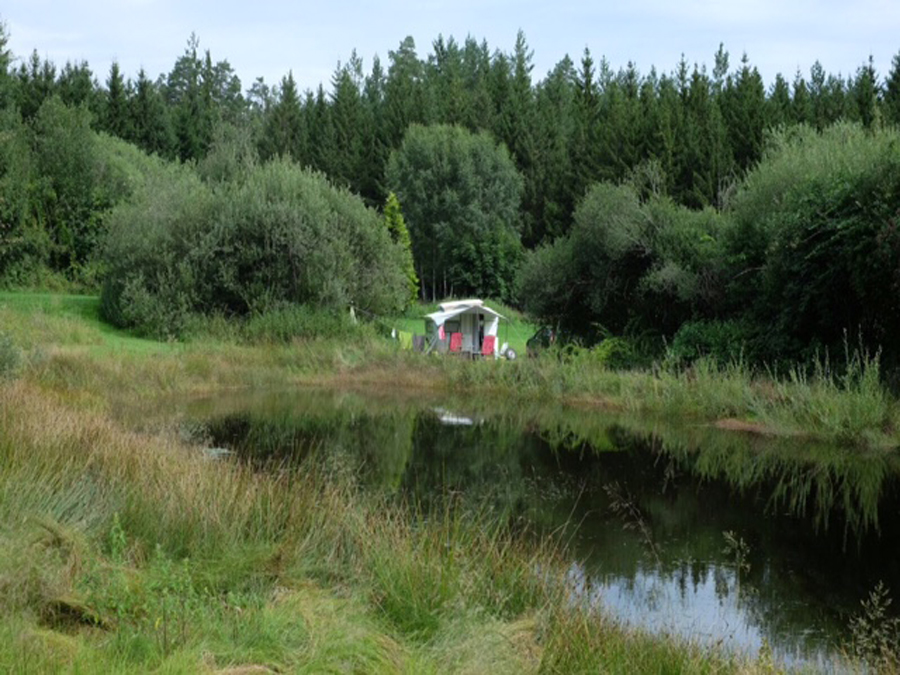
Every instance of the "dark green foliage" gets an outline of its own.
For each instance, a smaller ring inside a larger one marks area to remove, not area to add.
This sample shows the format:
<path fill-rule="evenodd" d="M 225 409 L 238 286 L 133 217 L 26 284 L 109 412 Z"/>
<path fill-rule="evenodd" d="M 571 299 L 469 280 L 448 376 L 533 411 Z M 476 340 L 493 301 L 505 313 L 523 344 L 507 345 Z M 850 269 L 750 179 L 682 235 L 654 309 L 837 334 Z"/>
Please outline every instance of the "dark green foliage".
<path fill-rule="evenodd" d="M 128 112 L 128 97 L 126 91 L 126 85 L 123 79 L 118 63 L 114 61 L 111 66 L 106 88 L 101 125 L 104 131 L 121 138 L 130 138 L 130 121 Z"/>
<path fill-rule="evenodd" d="M 84 61 L 57 67 L 34 52 L 12 67 L 5 26 L 0 25 L 0 285 L 35 285 L 48 274 L 93 284 L 104 271 L 96 257 L 96 245 L 105 235 L 107 212 L 140 189 L 142 197 L 117 211 L 118 228 L 137 241 L 126 246 L 114 237 L 127 262 L 112 264 L 110 315 L 157 333 L 175 332 L 198 306 L 227 314 L 254 313 L 277 302 L 384 307 L 404 302 L 417 271 L 426 296 L 475 294 L 510 299 L 524 245 L 532 250 L 519 278 L 520 301 L 545 320 L 594 338 L 608 331 L 706 344 L 724 326 L 752 326 L 744 334 L 750 359 L 805 358 L 821 349 L 838 350 L 845 332 L 862 334 L 865 348 L 883 346 L 885 359 L 900 359 L 890 344 L 900 321 L 890 300 L 897 289 L 897 172 L 893 136 L 881 127 L 900 124 L 900 54 L 882 80 L 870 59 L 848 78 L 827 73 L 819 62 L 789 82 L 779 74 L 768 89 L 747 56 L 731 71 L 725 45 L 719 45 L 711 71 L 682 59 L 671 72 L 641 73 L 633 62 L 618 70 L 586 51 L 577 65 L 566 57 L 541 79 L 532 74 L 532 53 L 522 32 L 508 54 L 468 37 L 463 45 L 441 35 L 421 59 L 411 37 L 365 74 L 355 51 L 324 86 L 300 93 L 290 73 L 273 89 L 259 79 L 245 97 L 228 61 L 214 61 L 194 35 L 170 72 L 153 82 L 143 70 L 132 79 L 114 64 L 102 87 Z M 411 272 L 399 228 L 388 248 L 361 223 L 380 220 L 344 195 L 309 186 L 322 178 L 297 178 L 282 157 L 315 169 L 379 208 L 393 189 L 402 201 L 415 261 Z M 184 160 L 197 170 L 165 170 L 133 148 L 91 130 L 93 125 L 163 158 Z M 393 301 L 368 296 L 380 284 Z M 296 246 L 271 265 L 269 255 Z M 840 120 L 851 120 L 861 127 L 834 126 Z M 127 211 L 132 229 L 120 224 Z"/>
<path fill-rule="evenodd" d="M 339 65 L 332 79 L 332 94 L 329 112 L 333 137 L 334 151 L 326 159 L 324 169 L 331 179 L 340 185 L 351 187 L 362 185 L 367 168 L 364 153 L 364 136 L 362 131 L 366 126 L 367 111 L 362 100 L 363 77 L 361 60 L 354 51 L 347 65 Z"/>
<path fill-rule="evenodd" d="M 851 93 L 855 109 L 853 119 L 860 121 L 865 128 L 871 128 L 877 116 L 877 108 L 879 93 L 878 78 L 870 55 L 869 62 L 858 69 L 856 78 L 853 83 Z"/>
<path fill-rule="evenodd" d="M 86 105 L 93 114 L 95 125 L 164 157 L 199 160 L 208 152 L 220 122 L 250 129 L 263 161 L 282 155 L 326 173 L 332 180 L 361 195 L 369 206 L 381 207 L 387 195 L 385 172 L 390 153 L 398 148 L 410 124 L 458 124 L 473 132 L 488 131 L 505 144 L 524 181 L 518 217 L 522 242 L 530 249 L 570 230 L 575 208 L 591 184 L 600 181 L 620 182 L 648 161 L 662 167 L 660 192 L 691 208 L 723 207 L 737 180 L 760 159 L 765 130 L 801 122 L 823 129 L 843 118 L 876 127 L 879 118 L 893 124 L 900 118 L 896 66 L 881 83 L 870 62 L 849 79 L 827 73 L 818 61 L 805 76 L 798 72 L 791 87 L 780 74 L 768 89 L 746 54 L 736 70 L 729 72 L 729 52 L 720 44 L 710 75 L 702 64 L 691 65 L 684 59 L 669 73 L 652 68 L 645 76 L 633 62 L 617 69 L 586 51 L 577 67 L 567 56 L 548 73 L 534 78 L 531 51 L 522 32 L 509 54 L 469 37 L 462 45 L 452 37 L 437 37 L 429 54 L 420 57 L 410 36 L 389 53 L 385 69 L 376 56 L 368 75 L 355 52 L 337 67 L 331 81 L 302 94 L 290 74 L 272 89 L 259 78 L 243 98 L 240 83 L 227 60 L 214 61 L 194 34 L 172 69 L 153 84 L 142 71 L 134 80 L 114 68 L 102 89 L 84 62 L 60 70 L 34 52 L 0 88 L 0 100 L 13 100 L 26 120 L 33 118 L 43 101 L 56 92 L 67 105 Z M 0 67 L 12 59 L 0 35 Z"/>
<path fill-rule="evenodd" d="M 0 21 L 0 111 L 8 107 L 14 100 L 13 80 L 9 71 L 12 60 L 12 54 L 7 47 L 9 39 L 6 24 Z"/>
<path fill-rule="evenodd" d="M 31 198 L 33 191 L 34 159 L 30 142 L 30 132 L 17 113 L 10 109 L 0 111 L 0 285 L 21 283 L 34 275 L 39 268 L 46 264 L 49 244 L 46 234 L 34 217 Z"/>
<path fill-rule="evenodd" d="M 700 358 L 710 358 L 722 366 L 740 361 L 745 355 L 750 333 L 747 327 L 736 321 L 714 321 L 690 321 L 683 324 L 673 337 L 669 345 L 668 355 L 676 364 L 689 364 Z"/>
<path fill-rule="evenodd" d="M 0 112 L 0 284 L 18 286 L 36 285 L 48 272 L 91 286 L 96 282 L 96 245 L 103 235 L 105 211 L 130 196 L 136 185 L 142 182 L 147 158 L 133 146 L 105 135 L 98 135 L 90 129 L 91 116 L 84 106 L 73 108 L 64 105 L 57 96 L 45 102 L 30 124 L 26 124 L 11 110 Z"/>
<path fill-rule="evenodd" d="M 391 147 L 398 147 L 411 123 L 425 123 L 425 96 L 423 84 L 423 65 L 416 53 L 415 40 L 409 35 L 401 43 L 397 51 L 390 51 L 388 77 L 385 86 L 384 99 L 385 113 L 384 118 L 386 137 Z"/>
<path fill-rule="evenodd" d="M 306 171 L 283 159 L 248 169 L 241 181 L 220 184 L 214 189 L 202 183 L 189 169 L 170 167 L 151 176 L 139 197 L 110 215 L 110 234 L 105 251 L 108 274 L 103 293 L 103 315 L 118 325 L 134 326 L 148 334 L 181 335 L 192 313 L 247 315 L 294 303 L 345 310 L 350 303 L 377 314 L 399 310 L 407 297 L 400 250 L 394 245 L 378 214 L 366 208 L 359 199 L 331 187 L 323 177 Z"/>
<path fill-rule="evenodd" d="M 727 128 L 728 139 L 735 163 L 740 170 L 745 171 L 756 163 L 761 156 L 763 141 L 763 134 L 766 124 L 766 101 L 763 81 L 757 69 L 751 68 L 746 53 L 742 59 L 741 68 L 736 77 L 729 77 L 724 96 L 724 106 L 725 124 Z M 728 166 L 720 168 L 720 176 L 727 172 Z"/>
<path fill-rule="evenodd" d="M 793 116 L 791 108 L 790 87 L 780 72 L 777 76 L 766 101 L 767 110 L 766 115 L 768 127 L 776 128 L 785 126 L 791 122 Z"/>
<path fill-rule="evenodd" d="M 812 106 L 808 86 L 798 69 L 794 79 L 792 104 L 793 112 L 793 122 L 800 124 L 811 124 L 813 120 Z"/>
<path fill-rule="evenodd" d="M 675 205 L 667 198 L 654 196 L 642 204 L 634 187 L 598 184 L 590 190 L 576 211 L 574 225 L 570 234 L 529 254 L 517 279 L 519 296 L 526 309 L 539 318 L 591 341 L 605 334 L 639 334 L 648 331 L 670 335 L 686 320 L 712 311 L 721 301 L 721 252 L 717 238 L 723 224 L 713 211 L 693 212 Z"/>
<path fill-rule="evenodd" d="M 799 358 L 828 347 L 835 356 L 841 354 L 845 335 L 859 335 L 869 349 L 885 348 L 884 357 L 894 360 L 898 357 L 894 337 L 900 329 L 900 314 L 896 300 L 900 262 L 900 140 L 896 131 L 865 132 L 861 127 L 841 123 L 819 134 L 805 127 L 776 135 L 766 156 L 736 195 L 729 215 L 734 224 L 727 243 L 734 269 L 728 297 L 736 313 L 748 313 L 754 325 L 765 326 L 764 340 L 769 357 Z"/>
<path fill-rule="evenodd" d="M 56 69 L 52 62 L 40 59 L 37 50 L 34 50 L 27 62 L 23 61 L 16 72 L 15 93 L 15 104 L 25 120 L 29 120 L 37 113 L 44 101 L 53 95 L 56 89 Z"/>
<path fill-rule="evenodd" d="M 96 115 L 100 107 L 101 98 L 98 93 L 97 86 L 86 60 L 76 64 L 68 62 L 60 73 L 57 83 L 57 92 L 62 101 L 69 106 L 77 106 L 82 105 L 86 106 Z"/>
<path fill-rule="evenodd" d="M 134 87 L 134 93 L 129 102 L 128 139 L 148 153 L 170 158 L 174 156 L 175 138 L 171 123 L 170 112 L 166 106 L 157 86 L 147 78 L 145 71 L 141 69 Z"/>
<path fill-rule="evenodd" d="M 95 135 L 90 129 L 91 115 L 84 107 L 68 108 L 56 97 L 45 100 L 33 121 L 33 150 L 35 173 L 34 220 L 41 224 L 51 243 L 49 263 L 54 270 L 62 271 L 77 267 L 86 263 L 95 244 L 98 232 L 100 216 L 94 207 L 98 183 Z"/>
<path fill-rule="evenodd" d="M 199 53 L 199 39 L 192 33 L 184 53 L 177 61 L 165 81 L 165 97 L 172 110 L 172 119 L 178 156 L 184 161 L 203 158 L 211 143 L 215 126 L 221 121 L 238 122 L 243 114 L 244 106 L 240 82 L 227 61 L 214 62 L 208 49 L 202 58 Z"/>
<path fill-rule="evenodd" d="M 475 135 L 459 126 L 440 125 L 429 127 L 415 125 L 410 128 L 399 150 L 391 156 L 387 170 L 387 183 L 403 205 L 410 232 L 414 257 L 424 291 L 431 297 L 474 294 L 483 297 L 510 298 L 512 290 L 512 279 L 520 254 L 518 211 L 523 182 L 504 146 L 498 145 L 485 131 Z"/>
<path fill-rule="evenodd" d="M 287 76 L 282 80 L 277 99 L 265 112 L 264 127 L 260 142 L 259 153 L 264 160 L 279 156 L 289 157 L 301 163 L 307 154 L 306 143 L 306 131 L 299 97 L 293 75 L 290 71 Z"/>
<path fill-rule="evenodd" d="M 893 57 L 891 70 L 886 79 L 884 93 L 884 117 L 887 122 L 896 125 L 900 125 L 900 51 Z"/>

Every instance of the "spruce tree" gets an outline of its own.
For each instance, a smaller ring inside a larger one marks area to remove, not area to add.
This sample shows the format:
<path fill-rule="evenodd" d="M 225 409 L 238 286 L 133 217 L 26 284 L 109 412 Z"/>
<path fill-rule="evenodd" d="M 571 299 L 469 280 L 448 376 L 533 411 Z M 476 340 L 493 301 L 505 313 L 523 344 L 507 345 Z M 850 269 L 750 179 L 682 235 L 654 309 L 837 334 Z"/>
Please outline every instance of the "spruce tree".
<path fill-rule="evenodd" d="M 140 68 L 134 87 L 134 93 L 129 102 L 129 125 L 130 135 L 129 139 L 148 153 L 155 153 L 162 157 L 171 158 L 175 156 L 175 140 L 168 109 L 156 84 L 148 78 L 145 70 Z"/>
<path fill-rule="evenodd" d="M 172 71 L 168 74 L 166 82 L 166 98 L 172 109 L 173 125 L 178 157 L 184 161 L 201 158 L 204 150 L 202 135 L 202 105 L 200 87 L 200 70 L 202 66 L 198 56 L 199 41 L 195 34 L 191 34 L 185 53 L 177 59 Z"/>
<path fill-rule="evenodd" d="M 479 44 L 474 38 L 468 37 L 465 43 L 462 56 L 462 67 L 465 88 L 467 92 L 469 103 L 466 110 L 466 117 L 462 120 L 462 124 L 472 131 L 485 128 L 492 128 L 493 122 L 493 109 L 490 84 L 491 74 L 491 57 L 487 42 L 483 41 Z"/>
<path fill-rule="evenodd" d="M 896 125 L 900 125 L 900 51 L 892 58 L 892 67 L 885 81 L 883 105 L 884 105 L 884 117 L 886 122 Z"/>
<path fill-rule="evenodd" d="M 23 118 L 27 120 L 32 119 L 37 113 L 44 101 L 53 95 L 56 90 L 56 67 L 48 60 L 41 61 L 37 51 L 34 49 L 28 61 L 22 63 L 16 73 L 15 84 L 15 102 Z"/>
<path fill-rule="evenodd" d="M 68 61 L 57 78 L 57 91 L 62 101 L 71 106 L 86 105 L 95 115 L 99 109 L 98 101 L 97 86 L 94 81 L 92 73 L 86 61 L 75 63 Z"/>
<path fill-rule="evenodd" d="M 6 109 L 13 101 L 13 84 L 10 69 L 12 62 L 12 53 L 7 47 L 9 39 L 6 24 L 0 20 L 0 110 Z"/>
<path fill-rule="evenodd" d="M 263 130 L 259 142 L 259 154 L 263 161 L 279 156 L 287 156 L 300 163 L 304 162 L 306 153 L 306 136 L 300 101 L 292 71 L 289 71 L 288 75 L 283 78 L 277 94 L 277 102 L 273 103 L 265 114 Z"/>
<path fill-rule="evenodd" d="M 389 51 L 390 64 L 385 85 L 385 123 L 387 134 L 391 147 L 398 147 L 410 124 L 423 122 L 425 117 L 423 83 L 422 84 L 423 66 L 416 53 L 415 40 L 409 35 L 401 43 L 397 51 Z"/>
<path fill-rule="evenodd" d="M 102 120 L 102 127 L 107 133 L 124 139 L 129 137 L 128 100 L 126 93 L 126 86 L 117 61 L 113 61 L 110 68 L 110 72 L 106 82 Z"/>
<path fill-rule="evenodd" d="M 868 62 L 859 68 L 852 86 L 852 96 L 857 118 L 866 128 L 871 128 L 876 118 L 877 113 L 878 89 L 878 78 L 874 66 L 873 59 L 870 55 Z"/>
<path fill-rule="evenodd" d="M 790 90 L 790 86 L 784 77 L 778 72 L 766 102 L 766 127 L 778 127 L 787 125 L 792 121 L 793 117 Z"/>
<path fill-rule="evenodd" d="M 595 77 L 594 63 L 590 51 L 586 47 L 581 60 L 581 66 L 575 79 L 575 93 L 573 110 L 574 116 L 574 124 L 570 151 L 571 167 L 568 173 L 568 188 L 571 194 L 570 202 L 573 206 L 582 198 L 587 187 L 597 179 L 599 172 L 598 159 L 595 153 L 599 147 L 598 139 L 600 102 L 598 87 Z"/>
<path fill-rule="evenodd" d="M 802 124 L 813 124 L 813 119 L 812 106 L 808 87 L 798 68 L 793 84 L 792 106 L 793 116 L 793 121 Z"/>
<path fill-rule="evenodd" d="M 534 191 L 539 212 L 534 215 L 530 244 L 548 241 L 568 231 L 574 204 L 568 181 L 571 163 L 572 137 L 575 128 L 574 109 L 574 64 L 568 56 L 559 62 L 538 87 L 536 98 L 535 130 L 536 154 L 542 159 L 534 165 L 541 170 L 530 177 L 534 184 L 530 189 Z"/>
<path fill-rule="evenodd" d="M 349 187 L 355 192 L 359 193 L 364 169 L 362 132 L 364 128 L 364 112 L 361 94 L 363 79 L 361 61 L 354 50 L 348 63 L 344 65 L 339 64 L 332 79 L 332 89 L 330 110 L 331 126 L 334 136 L 334 146 L 328 167 L 328 172 L 333 181 Z"/>
<path fill-rule="evenodd" d="M 316 91 L 314 98 L 308 98 L 307 103 L 308 110 L 309 163 L 316 169 L 330 175 L 333 169 L 337 147 L 331 113 L 324 87 L 320 84 Z"/>
<path fill-rule="evenodd" d="M 826 76 L 824 68 L 820 62 L 816 60 L 811 67 L 808 88 L 811 112 L 812 116 L 811 123 L 820 131 L 826 127 L 830 121 L 827 113 Z"/>
<path fill-rule="evenodd" d="M 469 116 L 468 111 L 469 103 L 463 76 L 462 53 L 452 36 L 446 42 L 440 34 L 433 44 L 433 54 L 429 57 L 424 71 L 426 84 L 428 109 L 427 118 L 431 121 L 453 124 L 464 124 Z"/>
<path fill-rule="evenodd" d="M 361 195 L 368 204 L 373 205 L 384 203 L 384 173 L 390 150 L 384 115 L 384 90 L 386 77 L 379 58 L 375 56 L 370 74 L 366 78 L 363 88 L 363 121 L 364 127 L 361 131 L 362 143 L 362 158 L 359 190 Z"/>
<path fill-rule="evenodd" d="M 756 67 L 750 67 L 748 58 L 745 53 L 742 58 L 741 68 L 736 77 L 729 77 L 724 98 L 725 103 L 724 112 L 730 146 L 736 165 L 740 170 L 745 171 L 759 160 L 762 150 L 763 136 L 766 124 L 766 102 L 764 84 Z"/>

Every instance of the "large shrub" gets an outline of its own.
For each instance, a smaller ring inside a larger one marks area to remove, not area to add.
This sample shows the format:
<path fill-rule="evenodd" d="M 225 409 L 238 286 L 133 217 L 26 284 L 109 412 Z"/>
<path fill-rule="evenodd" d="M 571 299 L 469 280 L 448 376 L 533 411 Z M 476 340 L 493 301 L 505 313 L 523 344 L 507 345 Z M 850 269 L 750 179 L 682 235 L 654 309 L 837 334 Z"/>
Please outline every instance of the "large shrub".
<path fill-rule="evenodd" d="M 749 175 L 732 202 L 730 213 L 733 225 L 728 242 L 733 268 L 729 293 L 733 314 L 748 316 L 760 330 L 759 340 L 767 359 L 808 357 L 827 348 L 832 355 L 841 355 L 846 334 L 861 337 L 866 348 L 884 348 L 885 355 L 895 362 L 900 352 L 894 345 L 900 328 L 900 304 L 896 299 L 900 290 L 900 133 L 896 130 L 865 130 L 857 125 L 839 124 L 820 133 L 803 127 L 775 135 L 761 164 Z"/>
<path fill-rule="evenodd" d="M 250 167 L 239 182 L 224 182 L 212 187 L 200 181 L 191 169 L 175 166 L 163 169 L 148 179 L 146 189 L 132 203 L 119 207 L 109 216 L 110 231 L 105 253 L 108 277 L 103 290 L 103 314 L 118 325 L 134 326 L 150 334 L 179 335 L 192 312 L 246 315 L 291 303 L 344 309 L 349 303 L 378 315 L 402 308 L 407 293 L 400 250 L 393 242 L 380 217 L 355 196 L 332 187 L 325 178 L 284 160 Z"/>
<path fill-rule="evenodd" d="M 686 320 L 709 313 L 720 301 L 721 258 L 719 240 L 720 218 L 710 210 L 696 212 L 677 206 L 665 198 L 654 196 L 643 203 L 630 185 L 597 184 L 590 189 L 576 210 L 574 226 L 568 235 L 529 254 L 517 278 L 519 298 L 528 311 L 542 320 L 562 327 L 589 340 L 604 334 L 643 333 L 670 335 Z"/>

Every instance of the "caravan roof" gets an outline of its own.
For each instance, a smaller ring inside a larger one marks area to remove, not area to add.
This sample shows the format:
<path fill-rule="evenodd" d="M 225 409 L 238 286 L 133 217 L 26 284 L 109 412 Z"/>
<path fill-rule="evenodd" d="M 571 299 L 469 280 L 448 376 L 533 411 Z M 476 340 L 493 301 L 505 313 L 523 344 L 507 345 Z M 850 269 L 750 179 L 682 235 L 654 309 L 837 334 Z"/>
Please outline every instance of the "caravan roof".
<path fill-rule="evenodd" d="M 426 315 L 426 317 L 434 321 L 437 326 L 443 325 L 446 320 L 467 312 L 473 311 L 494 316 L 501 319 L 506 318 L 494 310 L 484 305 L 483 301 L 479 299 L 471 299 L 458 301 L 447 302 L 439 304 L 439 311 Z"/>
<path fill-rule="evenodd" d="M 483 301 L 479 299 L 468 299 L 466 300 L 450 301 L 439 304 L 439 309 L 442 311 L 451 311 L 461 307 L 465 308 L 472 307 L 483 307 Z"/>

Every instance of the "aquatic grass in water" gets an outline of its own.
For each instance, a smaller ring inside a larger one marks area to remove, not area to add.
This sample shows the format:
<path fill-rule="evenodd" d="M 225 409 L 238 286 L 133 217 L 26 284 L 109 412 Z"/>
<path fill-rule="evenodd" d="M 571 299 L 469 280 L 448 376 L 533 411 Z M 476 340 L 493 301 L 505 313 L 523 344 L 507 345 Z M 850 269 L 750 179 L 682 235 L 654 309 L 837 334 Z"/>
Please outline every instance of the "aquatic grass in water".
<path fill-rule="evenodd" d="M 825 429 L 837 441 L 845 445 L 858 446 L 878 443 L 880 438 L 896 430 L 897 404 L 889 396 L 881 383 L 878 355 L 856 352 L 848 358 L 845 372 L 838 374 L 831 372 L 827 361 L 817 360 L 812 376 L 808 376 L 798 369 L 792 369 L 789 379 L 775 382 L 776 395 L 787 402 L 787 416 L 796 429 Z"/>

